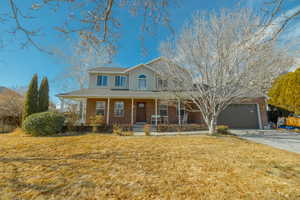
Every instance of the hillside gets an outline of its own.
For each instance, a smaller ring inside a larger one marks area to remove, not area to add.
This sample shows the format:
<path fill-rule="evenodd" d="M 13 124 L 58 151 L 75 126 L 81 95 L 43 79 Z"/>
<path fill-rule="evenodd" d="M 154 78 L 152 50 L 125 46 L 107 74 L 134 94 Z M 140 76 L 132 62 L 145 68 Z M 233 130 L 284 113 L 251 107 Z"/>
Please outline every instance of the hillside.
<path fill-rule="evenodd" d="M 0 94 L 10 90 L 11 89 L 9 89 L 5 87 L 0 86 Z"/>
<path fill-rule="evenodd" d="M 10 94 L 17 95 L 21 97 L 21 95 L 17 92 L 13 90 L 6 87 L 0 86 L 0 95 L 2 95 L 2 96 L 6 94 Z"/>

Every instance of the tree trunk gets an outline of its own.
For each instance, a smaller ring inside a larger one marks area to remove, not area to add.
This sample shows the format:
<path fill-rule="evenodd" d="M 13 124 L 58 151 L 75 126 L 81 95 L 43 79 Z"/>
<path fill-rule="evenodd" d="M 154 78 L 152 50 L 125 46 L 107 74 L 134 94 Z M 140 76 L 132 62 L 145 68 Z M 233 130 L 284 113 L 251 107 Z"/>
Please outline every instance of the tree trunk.
<path fill-rule="evenodd" d="M 211 135 L 215 133 L 216 133 L 216 129 L 217 125 L 216 122 L 216 118 L 214 117 L 212 117 L 208 123 L 207 125 L 208 125 L 209 134 Z"/>

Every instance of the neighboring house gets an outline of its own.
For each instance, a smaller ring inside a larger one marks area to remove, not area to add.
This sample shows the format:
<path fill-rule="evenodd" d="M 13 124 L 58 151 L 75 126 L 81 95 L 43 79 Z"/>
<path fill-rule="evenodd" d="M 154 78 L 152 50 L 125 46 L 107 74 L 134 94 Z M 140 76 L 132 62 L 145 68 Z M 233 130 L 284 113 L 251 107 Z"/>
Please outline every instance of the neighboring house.
<path fill-rule="evenodd" d="M 158 72 L 162 67 L 161 63 L 164 62 L 164 58 L 158 58 L 147 63 L 127 68 L 105 67 L 97 67 L 89 71 L 89 88 L 56 95 L 62 100 L 62 110 L 64 103 L 64 99 L 68 99 L 77 100 L 82 102 L 81 122 L 87 124 L 90 118 L 96 115 L 104 115 L 107 124 L 126 124 L 147 123 L 155 125 L 159 123 L 180 124 L 185 123 L 204 124 L 201 113 L 199 112 L 189 112 L 184 109 L 184 105 L 178 100 L 165 97 L 163 90 L 169 84 L 167 80 L 162 79 Z M 250 97 L 242 104 L 236 104 L 232 105 L 220 115 L 218 124 L 228 125 L 232 128 L 263 128 L 267 123 L 267 117 L 264 98 L 254 97 Z"/>

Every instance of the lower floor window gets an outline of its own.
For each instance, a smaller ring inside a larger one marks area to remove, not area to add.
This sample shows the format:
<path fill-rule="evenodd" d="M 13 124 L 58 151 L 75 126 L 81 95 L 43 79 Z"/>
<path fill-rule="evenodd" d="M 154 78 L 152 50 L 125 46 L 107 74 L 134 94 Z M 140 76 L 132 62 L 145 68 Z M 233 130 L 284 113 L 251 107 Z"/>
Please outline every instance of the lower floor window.
<path fill-rule="evenodd" d="M 104 117 L 105 113 L 105 102 L 103 101 L 97 101 L 96 104 L 96 115 L 103 115 Z"/>
<path fill-rule="evenodd" d="M 180 107 L 180 115 L 183 116 L 187 113 L 186 112 L 184 105 L 181 104 Z M 178 117 L 179 112 L 178 114 L 178 106 L 177 104 L 176 113 Z"/>
<path fill-rule="evenodd" d="M 168 104 L 160 104 L 159 107 L 159 115 L 162 116 L 168 116 Z"/>
<path fill-rule="evenodd" d="M 122 101 L 118 101 L 114 103 L 116 104 L 115 105 L 114 110 L 115 116 L 120 117 L 124 116 L 124 102 Z"/>

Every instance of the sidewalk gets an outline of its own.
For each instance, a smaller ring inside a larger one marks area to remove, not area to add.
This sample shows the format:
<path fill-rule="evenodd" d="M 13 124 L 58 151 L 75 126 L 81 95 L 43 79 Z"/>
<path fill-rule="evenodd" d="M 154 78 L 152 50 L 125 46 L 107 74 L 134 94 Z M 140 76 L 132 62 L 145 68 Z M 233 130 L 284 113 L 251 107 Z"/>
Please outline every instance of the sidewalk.
<path fill-rule="evenodd" d="M 167 136 L 184 135 L 204 135 L 208 133 L 209 132 L 205 130 L 203 131 L 196 131 L 180 132 L 151 132 L 151 136 Z M 143 132 L 134 132 L 134 136 L 143 136 L 146 134 Z"/>
<path fill-rule="evenodd" d="M 234 135 L 235 134 L 241 138 L 245 139 L 259 143 L 268 145 L 279 149 L 283 149 L 289 151 L 297 153 L 300 153 L 300 133 L 291 132 L 283 130 L 253 130 L 233 130 L 231 131 Z"/>

